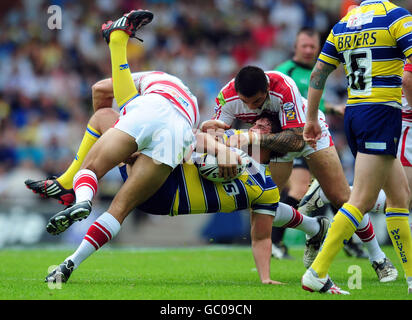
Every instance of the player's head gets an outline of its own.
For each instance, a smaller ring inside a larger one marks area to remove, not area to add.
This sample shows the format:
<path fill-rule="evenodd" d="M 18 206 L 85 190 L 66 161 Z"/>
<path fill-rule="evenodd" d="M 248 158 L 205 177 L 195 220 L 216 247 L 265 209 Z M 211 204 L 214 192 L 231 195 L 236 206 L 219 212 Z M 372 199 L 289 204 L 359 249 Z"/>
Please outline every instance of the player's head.
<path fill-rule="evenodd" d="M 246 104 L 248 108 L 252 109 L 256 109 L 261 108 L 268 96 L 268 79 L 264 71 L 258 67 L 252 66 L 246 66 L 241 69 L 235 78 L 235 89 L 240 99 Z"/>
<path fill-rule="evenodd" d="M 297 34 L 294 48 L 295 50 L 293 58 L 294 61 L 308 66 L 312 67 L 315 62 L 320 50 L 320 37 L 319 33 L 315 30 L 311 28 L 302 28 Z"/>
<path fill-rule="evenodd" d="M 280 122 L 278 118 L 276 113 L 265 111 L 263 111 L 257 118 L 254 124 L 249 130 L 257 132 L 262 134 L 275 133 L 280 132 L 281 130 Z"/>
<path fill-rule="evenodd" d="M 277 114 L 272 112 L 264 111 L 257 119 L 254 124 L 249 130 L 262 134 L 277 133 L 282 131 L 280 122 Z M 284 154 L 277 153 L 264 148 L 259 149 L 260 162 L 265 163 L 269 162 L 271 158 L 284 156 Z"/>

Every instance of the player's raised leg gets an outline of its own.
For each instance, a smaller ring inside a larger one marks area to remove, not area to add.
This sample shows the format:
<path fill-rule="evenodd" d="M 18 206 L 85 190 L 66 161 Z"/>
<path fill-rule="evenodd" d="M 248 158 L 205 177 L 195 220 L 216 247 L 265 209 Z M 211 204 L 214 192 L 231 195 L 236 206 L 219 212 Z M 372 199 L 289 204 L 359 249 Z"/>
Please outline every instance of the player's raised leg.
<path fill-rule="evenodd" d="M 80 170 L 75 176 L 73 182 L 73 186 L 76 196 L 76 204 L 58 213 L 51 218 L 47 226 L 47 231 L 53 234 L 58 234 L 64 231 L 74 222 L 86 218 L 89 214 L 91 210 L 91 201 L 96 193 L 99 179 L 105 175 L 108 171 L 121 162 L 126 161 L 128 157 L 136 151 L 138 147 L 135 137 L 126 132 L 115 128 L 111 128 L 97 141 L 86 156 Z M 107 23 L 102 26 L 103 32 L 103 36 L 109 45 L 112 65 L 112 73 L 114 95 L 119 105 L 123 105 L 132 99 L 137 96 L 137 91 L 128 66 L 126 57 L 127 47 L 127 42 L 130 36 L 135 36 L 136 31 L 142 26 L 150 22 L 153 18 L 153 14 L 144 10 L 134 10 L 116 21 Z"/>

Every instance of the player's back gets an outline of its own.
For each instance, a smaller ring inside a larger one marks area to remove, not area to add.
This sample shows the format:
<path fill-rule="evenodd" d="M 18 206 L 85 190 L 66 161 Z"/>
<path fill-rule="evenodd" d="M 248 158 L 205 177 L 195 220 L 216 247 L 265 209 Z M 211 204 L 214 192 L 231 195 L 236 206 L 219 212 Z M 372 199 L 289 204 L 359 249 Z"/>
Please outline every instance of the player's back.
<path fill-rule="evenodd" d="M 191 92 L 189 88 L 177 77 L 160 71 L 148 71 L 146 72 L 141 72 L 133 73 L 132 76 L 139 94 L 142 95 L 146 95 L 152 93 L 160 94 L 173 103 L 182 114 L 190 122 L 193 127 L 197 127 L 199 120 L 199 113 L 197 99 Z"/>
<path fill-rule="evenodd" d="M 349 12 L 343 19 L 334 26 L 325 44 L 319 57 L 320 61 L 337 66 L 339 62 L 343 62 L 348 80 L 348 105 L 354 106 L 365 104 L 386 104 L 400 109 L 401 103 L 401 90 L 404 58 L 412 53 L 412 47 L 409 42 L 412 38 L 411 34 L 412 28 L 412 18 L 408 11 L 395 5 L 388 1 L 369 1 L 364 2 L 358 7 Z"/>

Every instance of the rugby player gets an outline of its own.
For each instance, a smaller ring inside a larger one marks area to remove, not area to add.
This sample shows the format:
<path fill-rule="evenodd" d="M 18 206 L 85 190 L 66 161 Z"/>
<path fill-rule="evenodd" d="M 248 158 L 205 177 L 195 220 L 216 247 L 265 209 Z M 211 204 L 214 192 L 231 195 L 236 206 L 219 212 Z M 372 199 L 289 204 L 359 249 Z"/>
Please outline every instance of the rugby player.
<path fill-rule="evenodd" d="M 342 62 L 345 66 L 345 71 L 349 80 L 347 105 L 345 111 L 345 131 L 350 148 L 355 158 L 355 174 L 353 188 L 349 199 L 341 208 L 336 215 L 319 254 L 302 278 L 302 288 L 309 291 L 325 292 L 339 294 L 350 294 L 333 284 L 328 274 L 331 263 L 344 244 L 355 232 L 364 216 L 373 206 L 381 189 L 385 191 L 387 197 L 386 218 L 388 232 L 405 274 L 408 287 L 408 293 L 412 293 L 412 238 L 408 220 L 409 214 L 409 188 L 407 178 L 400 162 L 396 157 L 402 126 L 401 105 L 402 87 L 402 77 L 405 57 L 410 58 L 412 51 L 412 17 L 408 11 L 393 4 L 386 0 L 368 0 L 362 2 L 360 6 L 352 10 L 333 27 L 325 43 L 311 77 L 311 84 L 309 89 L 307 119 L 304 129 L 304 140 L 314 148 L 323 133 L 318 122 L 318 106 L 328 75 Z"/>
<path fill-rule="evenodd" d="M 307 97 L 311 72 L 316 62 L 320 49 L 320 34 L 314 29 L 305 27 L 300 30 L 296 37 L 294 48 L 294 54 L 292 58 L 284 62 L 275 68 L 275 71 L 281 72 L 294 80 L 299 91 L 303 97 Z M 280 190 L 281 197 L 281 201 L 297 208 L 300 201 L 306 193 L 311 182 L 312 177 L 308 165 L 303 157 L 298 157 L 293 160 L 293 168 L 287 184 L 287 190 Z M 272 255 L 277 259 L 291 258 L 288 254 L 288 250 L 282 240 L 286 229 L 274 227 L 272 231 Z M 326 114 L 339 114 L 343 115 L 344 106 L 334 106 L 321 99 L 319 109 Z M 345 246 L 346 252 L 360 257 L 366 257 L 366 253 L 362 250 L 361 245 L 355 242 L 351 240 Z"/>

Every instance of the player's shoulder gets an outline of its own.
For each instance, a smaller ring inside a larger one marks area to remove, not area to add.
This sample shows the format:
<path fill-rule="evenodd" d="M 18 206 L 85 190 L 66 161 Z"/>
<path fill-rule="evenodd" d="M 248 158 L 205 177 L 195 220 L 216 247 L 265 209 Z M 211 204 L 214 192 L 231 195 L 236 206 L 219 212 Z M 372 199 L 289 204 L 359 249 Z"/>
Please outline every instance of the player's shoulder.
<path fill-rule="evenodd" d="M 254 181 L 253 185 L 258 186 L 263 192 L 271 190 L 278 188 L 271 177 L 271 173 L 269 169 L 268 165 L 263 164 L 258 162 L 251 157 L 250 158 L 250 164 L 246 171 L 249 180 Z"/>
<path fill-rule="evenodd" d="M 367 1 L 360 6 L 356 7 L 347 13 L 335 26 L 335 27 L 340 24 L 345 24 L 355 16 L 358 15 L 368 16 L 372 13 L 378 20 L 373 19 L 371 23 L 384 24 L 389 24 L 402 18 L 410 15 L 409 11 L 389 1 Z M 361 17 L 364 19 L 366 17 Z"/>
<path fill-rule="evenodd" d="M 241 101 L 240 100 L 236 91 L 235 86 L 235 80 L 233 79 L 227 83 L 220 91 L 217 97 L 217 100 L 221 106 L 222 106 L 229 102 L 237 100 Z"/>
<path fill-rule="evenodd" d="M 277 81 L 282 81 L 291 79 L 288 75 L 281 71 L 275 70 L 271 70 L 273 71 L 265 71 L 265 74 L 268 76 L 270 84 L 271 83 L 276 84 Z"/>
<path fill-rule="evenodd" d="M 273 92 L 278 92 L 286 90 L 289 90 L 295 83 L 293 79 L 289 76 L 282 72 L 278 71 L 267 71 L 265 72 L 269 80 L 269 90 Z"/>
<path fill-rule="evenodd" d="M 384 5 L 386 13 L 389 16 L 395 16 L 393 17 L 399 16 L 410 15 L 410 12 L 406 9 L 395 4 L 389 1 L 385 2 L 384 1 Z"/>

